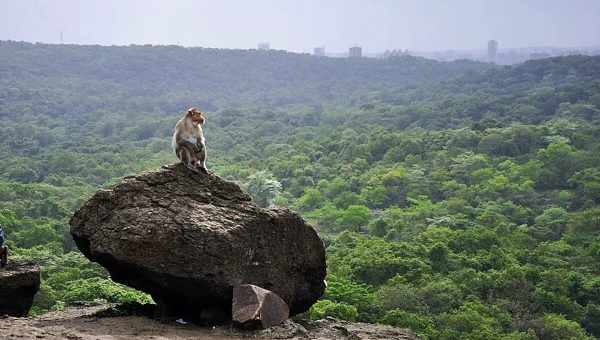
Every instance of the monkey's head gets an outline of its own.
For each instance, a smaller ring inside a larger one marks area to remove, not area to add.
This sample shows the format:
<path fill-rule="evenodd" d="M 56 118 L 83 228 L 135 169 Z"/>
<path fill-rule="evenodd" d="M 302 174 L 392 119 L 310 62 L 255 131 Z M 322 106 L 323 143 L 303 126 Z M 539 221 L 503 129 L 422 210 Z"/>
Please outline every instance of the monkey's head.
<path fill-rule="evenodd" d="M 199 125 L 204 124 L 205 119 L 203 116 L 202 112 L 196 108 L 192 107 L 193 108 L 188 109 L 186 116 L 195 126 Z"/>

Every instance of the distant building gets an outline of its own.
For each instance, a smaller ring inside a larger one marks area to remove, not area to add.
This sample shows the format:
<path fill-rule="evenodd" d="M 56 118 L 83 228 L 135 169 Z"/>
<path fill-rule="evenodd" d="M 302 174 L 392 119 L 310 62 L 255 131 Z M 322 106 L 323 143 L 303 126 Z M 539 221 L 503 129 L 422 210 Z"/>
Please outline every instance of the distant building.
<path fill-rule="evenodd" d="M 316 47 L 315 49 L 314 47 L 313 54 L 315 56 L 325 56 L 325 47 Z"/>
<path fill-rule="evenodd" d="M 490 40 L 488 43 L 488 61 L 492 63 L 495 63 L 498 50 L 498 42 L 495 40 Z"/>
<path fill-rule="evenodd" d="M 401 49 L 395 49 L 393 50 L 387 50 L 382 54 L 379 56 L 382 58 L 387 59 L 385 58 L 399 57 L 407 55 L 409 55 L 409 53 L 408 49 L 404 50 L 404 51 Z"/>
<path fill-rule="evenodd" d="M 270 44 L 267 42 L 260 42 L 262 43 L 258 43 L 258 50 L 270 50 Z"/>
<path fill-rule="evenodd" d="M 354 46 L 349 48 L 349 57 L 354 58 L 358 58 L 362 57 L 362 48 L 359 46 Z"/>

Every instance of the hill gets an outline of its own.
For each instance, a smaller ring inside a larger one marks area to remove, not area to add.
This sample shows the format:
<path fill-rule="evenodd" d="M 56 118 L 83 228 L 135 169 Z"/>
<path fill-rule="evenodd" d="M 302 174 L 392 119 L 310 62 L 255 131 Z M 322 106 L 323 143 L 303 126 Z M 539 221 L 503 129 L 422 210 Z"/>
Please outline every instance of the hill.
<path fill-rule="evenodd" d="M 469 62 L 442 63 L 409 57 L 384 60 L 319 58 L 276 51 L 242 51 L 140 46 L 120 47 L 49 45 L 1 42 L 0 51 L 0 119 L 0 222 L 8 228 L 10 246 L 18 256 L 38 261 L 43 267 L 42 289 L 35 302 L 36 313 L 94 299 L 148 302 L 150 297 L 112 283 L 105 272 L 81 257 L 66 234 L 68 217 L 99 187 L 110 184 L 127 174 L 158 167 L 175 159 L 169 147 L 170 131 L 182 109 L 195 104 L 207 109 L 208 168 L 243 185 L 260 205 L 289 205 L 315 225 L 328 246 L 328 287 L 324 299 L 312 307 L 309 317 L 329 316 L 411 328 L 425 339 L 550 339 L 600 337 L 600 256 L 600 142 L 600 57 L 573 56 L 538 60 L 506 67 Z"/>
<path fill-rule="evenodd" d="M 371 59 L 323 58 L 280 51 L 238 50 L 199 48 L 185 48 L 177 46 L 142 46 L 116 47 L 36 44 L 0 41 L 0 57 L 3 61 L 0 71 L 5 96 L 13 94 L 7 90 L 16 91 L 22 102 L 39 95 L 51 100 L 42 108 L 43 112 L 51 115 L 88 113 L 92 110 L 110 107 L 121 110 L 135 110 L 177 112 L 191 101 L 209 111 L 215 111 L 228 107 L 243 105 L 256 105 L 263 107 L 302 104 L 322 105 L 328 102 L 346 102 L 350 93 L 392 86 L 403 87 L 455 76 L 467 70 L 482 69 L 489 67 L 484 64 L 466 61 L 445 63 L 409 56 L 384 60 Z M 1 113 L 10 114 L 12 106 L 3 106 Z M 50 83 L 63 86 L 46 86 Z"/>

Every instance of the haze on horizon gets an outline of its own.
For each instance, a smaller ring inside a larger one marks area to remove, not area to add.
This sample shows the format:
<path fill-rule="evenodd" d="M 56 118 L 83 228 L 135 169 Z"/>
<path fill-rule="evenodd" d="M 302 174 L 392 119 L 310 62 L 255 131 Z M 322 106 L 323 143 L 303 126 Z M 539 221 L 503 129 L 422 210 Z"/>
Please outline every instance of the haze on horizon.
<path fill-rule="evenodd" d="M 489 39 L 499 40 L 501 48 L 537 46 L 578 47 L 600 45 L 600 0 L 508 0 L 504 1 L 468 0 L 445 1 L 425 0 L 376 0 L 372 1 L 344 0 L 307 0 L 299 1 L 277 0 L 238 1 L 148 0 L 105 0 L 101 1 L 55 0 L 0 0 L 0 40 L 10 40 L 51 43 L 60 43 L 62 31 L 64 43 L 114 45 L 145 44 L 171 44 L 223 48 L 255 48 L 258 42 L 269 42 L 272 48 L 306 53 L 316 46 L 326 46 L 327 52 L 340 52 L 355 44 L 362 46 L 366 53 L 395 49 L 407 49 L 413 51 L 427 51 L 457 49 L 483 49 Z"/>

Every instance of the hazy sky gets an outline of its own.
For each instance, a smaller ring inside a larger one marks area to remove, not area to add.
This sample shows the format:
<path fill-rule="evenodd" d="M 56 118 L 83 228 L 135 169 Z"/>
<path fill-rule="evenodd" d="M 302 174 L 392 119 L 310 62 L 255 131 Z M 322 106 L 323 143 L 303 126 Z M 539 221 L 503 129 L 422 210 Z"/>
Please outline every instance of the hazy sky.
<path fill-rule="evenodd" d="M 115 45 L 141 44 L 145 43 L 228 48 L 254 48 L 258 42 L 269 41 L 272 48 L 296 51 L 310 51 L 314 46 L 325 45 L 328 52 L 344 51 L 353 44 L 361 45 L 368 52 L 376 52 L 388 49 L 431 50 L 484 48 L 489 39 L 497 39 L 502 47 L 549 46 L 600 46 L 600 0 L 356 0 L 210 0 L 101 0 L 0 0 L 0 40 L 17 40 L 59 43 L 62 31 L 65 43 Z"/>

